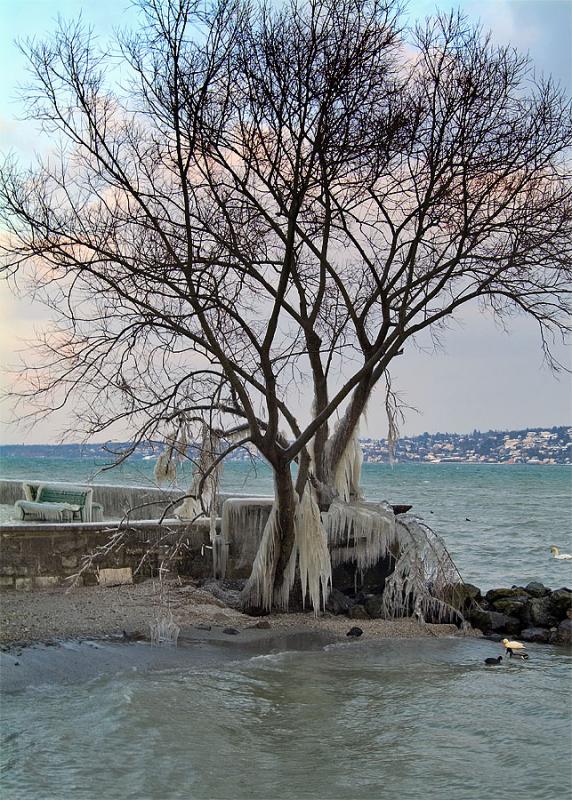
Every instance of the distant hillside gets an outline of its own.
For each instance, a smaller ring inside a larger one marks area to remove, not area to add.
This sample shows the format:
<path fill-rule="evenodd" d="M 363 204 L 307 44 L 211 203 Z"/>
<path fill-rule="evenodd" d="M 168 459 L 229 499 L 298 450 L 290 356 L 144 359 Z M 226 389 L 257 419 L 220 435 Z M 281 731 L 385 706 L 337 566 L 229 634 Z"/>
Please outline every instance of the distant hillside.
<path fill-rule="evenodd" d="M 549 428 L 530 428 L 517 430 L 480 432 L 476 430 L 468 434 L 444 433 L 426 433 L 413 437 L 402 437 L 397 444 L 395 460 L 399 462 L 438 463 L 449 462 L 470 463 L 572 464 L 572 427 L 559 426 Z M 0 445 L 0 458 L 15 458 L 102 459 L 109 460 L 111 455 L 129 447 L 127 442 L 114 442 L 105 444 L 14 445 Z M 386 439 L 361 439 L 365 463 L 385 463 L 389 461 L 389 456 Z M 131 459 L 140 459 L 155 455 L 161 451 L 162 443 L 147 442 L 138 445 Z M 245 460 L 253 457 L 245 450 L 232 453 L 231 460 Z"/>

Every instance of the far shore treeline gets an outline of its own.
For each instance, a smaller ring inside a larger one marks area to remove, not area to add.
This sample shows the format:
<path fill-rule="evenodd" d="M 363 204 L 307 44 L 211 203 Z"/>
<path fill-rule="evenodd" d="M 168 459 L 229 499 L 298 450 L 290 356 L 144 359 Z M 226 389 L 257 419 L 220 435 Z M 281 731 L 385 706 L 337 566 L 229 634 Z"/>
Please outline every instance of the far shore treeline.
<path fill-rule="evenodd" d="M 572 464 L 572 426 L 554 426 L 545 428 L 539 427 L 503 431 L 491 430 L 484 432 L 475 429 L 470 433 L 423 433 L 416 436 L 401 437 L 396 448 L 395 461 L 407 463 L 465 463 L 554 464 L 567 465 Z M 0 460 L 6 458 L 59 458 L 64 459 L 103 458 L 110 459 L 114 453 L 124 448 L 128 443 L 115 441 L 106 443 L 90 443 L 0 445 Z M 389 459 L 387 440 L 383 438 L 361 438 L 365 463 L 387 463 Z M 160 442 L 140 442 L 130 459 L 134 460 L 148 458 L 158 454 L 164 445 Z M 252 452 L 242 449 L 231 454 L 227 460 L 239 461 L 250 460 L 253 456 Z"/>

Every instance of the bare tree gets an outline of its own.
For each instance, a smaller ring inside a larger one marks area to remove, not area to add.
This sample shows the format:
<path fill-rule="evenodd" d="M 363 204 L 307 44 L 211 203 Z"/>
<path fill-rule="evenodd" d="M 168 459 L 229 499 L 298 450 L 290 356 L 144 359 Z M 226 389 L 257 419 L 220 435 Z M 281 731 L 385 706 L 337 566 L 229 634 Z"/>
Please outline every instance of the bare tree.
<path fill-rule="evenodd" d="M 310 559 L 326 590 L 328 567 L 318 513 L 336 498 L 351 501 L 359 494 L 358 425 L 372 392 L 393 361 L 422 329 L 437 327 L 468 302 L 480 302 L 500 317 L 523 311 L 537 320 L 545 353 L 554 367 L 549 344 L 569 330 L 572 225 L 569 148 L 572 141 L 570 104 L 551 80 L 536 80 L 529 61 L 509 48 L 498 48 L 459 15 L 440 16 L 409 32 L 400 30 L 399 7 L 391 0 L 317 0 L 252 6 L 240 0 L 201 4 L 193 0 L 140 0 L 141 26 L 136 34 L 119 36 L 116 51 L 104 52 L 81 22 L 62 26 L 50 42 L 23 44 L 34 79 L 26 94 L 27 108 L 55 144 L 52 153 L 27 170 L 7 158 L 0 185 L 8 236 L 3 246 L 6 272 L 27 271 L 38 294 L 54 309 L 60 323 L 43 341 L 43 358 L 27 371 L 29 390 L 22 395 L 45 409 L 72 399 L 90 436 L 121 419 L 132 426 L 133 442 L 192 423 L 216 432 L 217 441 L 250 442 L 273 467 L 276 506 L 248 587 L 246 603 L 286 605 L 298 554 L 304 575 Z M 289 404 L 289 387 L 304 379 L 312 388 L 313 402 L 308 425 L 296 418 Z"/>

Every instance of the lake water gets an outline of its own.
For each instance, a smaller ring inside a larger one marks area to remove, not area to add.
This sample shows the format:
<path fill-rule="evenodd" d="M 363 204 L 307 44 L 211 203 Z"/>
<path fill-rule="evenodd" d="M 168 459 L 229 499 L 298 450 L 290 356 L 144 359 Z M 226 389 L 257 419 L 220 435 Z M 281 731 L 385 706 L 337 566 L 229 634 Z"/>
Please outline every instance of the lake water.
<path fill-rule="evenodd" d="M 6 694 L 2 706 L 3 738 L 0 754 L 3 800 L 251 800 L 355 800 L 415 800 L 419 798 L 468 800 L 521 798 L 547 800 L 569 796 L 572 785 L 569 693 L 572 653 L 560 648 L 530 645 L 530 661 L 505 661 L 498 667 L 485 667 L 483 658 L 502 652 L 498 644 L 483 640 L 453 639 L 363 641 L 257 656 L 230 652 L 180 651 L 172 667 L 148 672 L 135 668 L 61 686 L 52 684 Z"/>
<path fill-rule="evenodd" d="M 522 798 L 545 800 L 569 796 L 572 789 L 570 707 L 572 653 L 559 647 L 530 645 L 530 661 L 505 661 L 498 667 L 486 667 L 482 659 L 502 653 L 499 645 L 485 640 L 456 639 L 353 643 L 253 656 L 240 650 L 178 649 L 172 663 L 155 670 L 140 669 L 131 658 L 128 668 L 107 670 L 94 679 L 93 670 L 65 684 L 47 678 L 45 684 L 5 693 L 2 704 L 1 800 L 241 800 L 302 800 L 370 800 L 421 798 L 467 800 Z M 364 465 L 362 485 L 368 498 L 410 504 L 446 541 L 465 578 L 484 588 L 541 580 L 553 588 L 572 584 L 572 563 L 551 561 L 547 548 L 554 543 L 572 553 L 570 467 L 470 465 Z M 96 464 L 46 459 L 27 462 L 4 458 L 1 477 L 81 481 L 92 477 Z M 272 486 L 269 470 L 231 463 L 224 473 L 223 490 L 245 494 L 270 494 Z M 140 461 L 95 478 L 101 482 L 146 484 L 152 480 L 152 464 Z M 5 669 L 17 670 L 14 656 L 4 656 Z"/>
<path fill-rule="evenodd" d="M 364 464 L 361 484 L 367 499 L 386 500 L 394 504 L 413 504 L 413 510 L 444 538 L 465 580 L 486 589 L 503 585 L 524 585 L 532 580 L 540 580 L 552 588 L 572 585 L 572 562 L 556 561 L 550 557 L 549 548 L 554 543 L 564 552 L 572 553 L 572 467 L 566 466 L 513 465 L 401 464 L 393 465 Z M 0 464 L 0 477 L 8 478 L 57 480 L 76 482 L 90 480 L 101 483 L 152 485 L 154 461 L 134 460 L 112 471 L 101 472 L 102 464 L 86 458 L 81 460 L 4 458 Z M 271 471 L 265 466 L 231 462 L 225 468 L 222 478 L 222 491 L 240 494 L 269 495 L 273 492 Z M 179 477 L 180 486 L 189 486 L 189 475 Z"/>

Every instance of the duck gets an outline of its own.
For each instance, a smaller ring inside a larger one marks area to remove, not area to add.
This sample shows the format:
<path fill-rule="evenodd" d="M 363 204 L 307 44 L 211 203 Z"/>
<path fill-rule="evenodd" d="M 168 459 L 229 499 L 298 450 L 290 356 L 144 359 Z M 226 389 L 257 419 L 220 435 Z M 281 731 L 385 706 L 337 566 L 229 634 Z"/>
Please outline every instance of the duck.
<path fill-rule="evenodd" d="M 560 553 L 559 548 L 554 545 L 550 547 L 550 551 L 554 559 L 559 560 L 572 560 L 572 554 L 564 553 Z"/>
<path fill-rule="evenodd" d="M 504 637 L 500 643 L 508 650 L 522 650 L 526 649 L 526 645 L 520 642 L 513 640 L 512 641 Z"/>
<path fill-rule="evenodd" d="M 529 656 L 525 651 L 524 653 L 526 647 L 523 643 L 505 638 L 501 643 L 505 648 L 506 652 L 510 658 L 514 657 L 518 657 L 525 660 L 528 660 Z"/>
<path fill-rule="evenodd" d="M 503 657 L 501 656 L 496 657 L 498 658 L 487 658 L 483 661 L 487 665 L 497 665 L 501 663 Z"/>
<path fill-rule="evenodd" d="M 529 655 L 525 652 L 520 650 L 513 652 L 513 650 L 509 648 L 507 648 L 506 652 L 507 652 L 510 658 L 520 658 L 524 660 L 528 660 L 529 659 Z"/>

